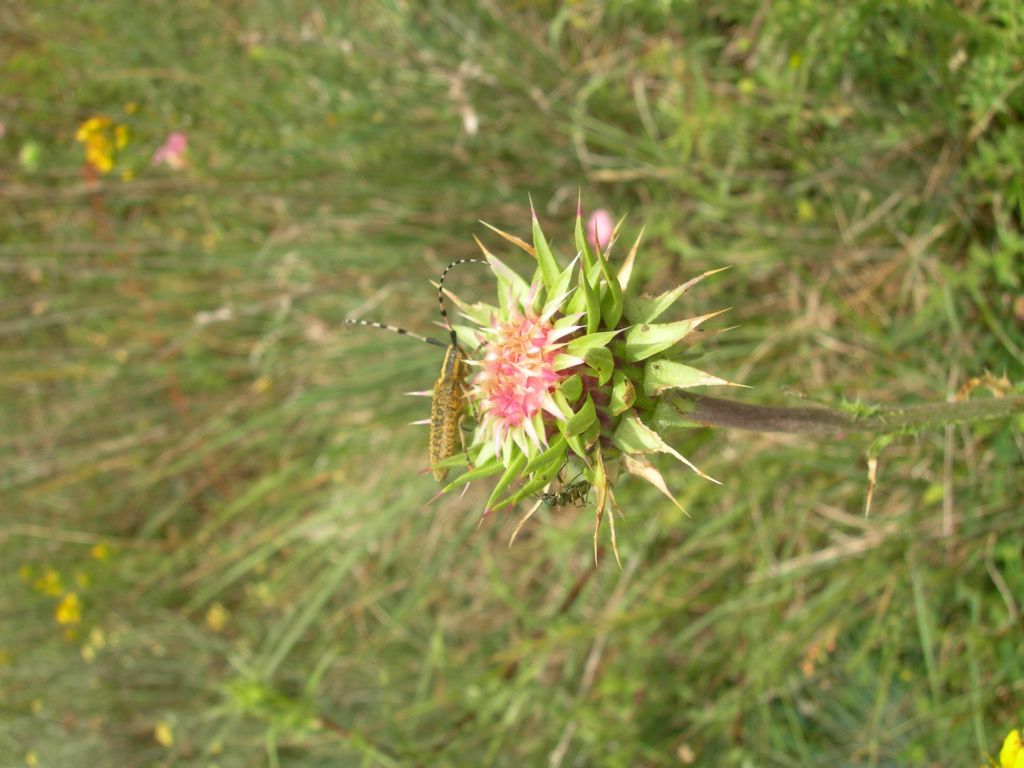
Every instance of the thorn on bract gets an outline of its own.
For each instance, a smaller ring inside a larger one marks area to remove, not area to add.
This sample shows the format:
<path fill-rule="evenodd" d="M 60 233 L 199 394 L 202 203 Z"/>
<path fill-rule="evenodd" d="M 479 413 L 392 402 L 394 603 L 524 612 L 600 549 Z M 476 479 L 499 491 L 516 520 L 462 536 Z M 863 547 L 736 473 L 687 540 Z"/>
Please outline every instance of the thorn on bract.
<path fill-rule="evenodd" d="M 480 529 L 487 518 L 493 510 L 489 507 L 485 509 L 480 518 L 477 525 L 477 530 Z"/>

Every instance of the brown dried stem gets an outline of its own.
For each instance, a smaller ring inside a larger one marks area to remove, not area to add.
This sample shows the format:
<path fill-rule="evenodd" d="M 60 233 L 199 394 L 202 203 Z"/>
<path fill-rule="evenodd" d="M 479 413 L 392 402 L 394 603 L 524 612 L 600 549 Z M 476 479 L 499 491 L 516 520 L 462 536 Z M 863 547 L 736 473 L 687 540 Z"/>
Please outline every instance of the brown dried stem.
<path fill-rule="evenodd" d="M 724 399 L 686 393 L 679 393 L 666 397 L 672 408 L 695 425 L 767 432 L 780 432 L 828 437 L 841 437 L 850 432 L 871 433 L 875 434 L 931 429 L 953 424 L 962 424 L 1008 417 L 1024 411 L 1024 397 L 1010 397 L 862 409 L 864 413 L 848 413 L 823 407 L 787 407 L 752 405 Z"/>

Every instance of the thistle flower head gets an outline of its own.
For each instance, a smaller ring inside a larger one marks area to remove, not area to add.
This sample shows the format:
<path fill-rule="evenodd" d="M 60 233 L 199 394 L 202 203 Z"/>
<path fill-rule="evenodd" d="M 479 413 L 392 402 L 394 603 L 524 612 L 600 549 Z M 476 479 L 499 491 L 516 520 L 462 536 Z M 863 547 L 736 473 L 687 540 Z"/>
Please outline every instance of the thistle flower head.
<path fill-rule="evenodd" d="M 498 304 L 468 304 L 448 294 L 472 325 L 455 327 L 477 370 L 467 391 L 468 408 L 477 425 L 466 456 L 447 458 L 447 467 L 472 466 L 445 487 L 447 491 L 481 477 L 500 474 L 484 512 L 511 506 L 532 497 L 553 483 L 570 464 L 584 499 L 593 489 L 599 526 L 609 501 L 614 505 L 612 482 L 620 470 L 650 482 L 678 506 L 659 470 L 644 456 L 655 453 L 669 454 L 702 476 L 707 477 L 661 437 L 664 430 L 688 425 L 684 415 L 660 400 L 667 390 L 731 383 L 683 363 L 675 349 L 691 332 L 718 312 L 665 323 L 654 322 L 689 288 L 718 269 L 708 272 L 656 297 L 639 296 L 630 289 L 640 236 L 613 274 L 610 249 L 614 247 L 619 227 L 604 226 L 592 250 L 578 209 L 574 236 L 575 258 L 561 261 L 550 247 L 534 214 L 532 244 L 497 229 L 493 230 L 534 259 L 537 266 L 529 282 L 478 242 L 498 283 Z M 523 525 L 540 503 L 539 499 L 519 524 Z"/>
<path fill-rule="evenodd" d="M 566 359 L 559 360 L 559 351 L 566 344 L 561 340 L 579 329 L 573 325 L 555 326 L 552 319 L 560 307 L 556 297 L 539 312 L 533 309 L 533 299 L 540 293 L 541 285 L 534 284 L 523 299 L 510 309 L 507 317 L 492 316 L 490 324 L 478 333 L 483 358 L 469 394 L 479 409 L 480 423 L 477 434 L 483 447 L 477 461 L 499 455 L 507 466 L 512 460 L 511 445 L 517 445 L 525 456 L 532 457 L 548 442 L 543 416 L 545 412 L 554 419 L 563 418 L 564 414 L 552 396 L 564 376 Z"/>

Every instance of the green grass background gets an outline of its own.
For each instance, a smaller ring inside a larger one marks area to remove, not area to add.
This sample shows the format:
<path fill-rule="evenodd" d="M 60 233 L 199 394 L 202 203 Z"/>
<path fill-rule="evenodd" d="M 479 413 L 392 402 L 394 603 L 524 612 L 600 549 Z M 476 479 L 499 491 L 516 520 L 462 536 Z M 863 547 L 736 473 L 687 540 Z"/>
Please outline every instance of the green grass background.
<path fill-rule="evenodd" d="M 900 438 L 883 452 L 871 516 L 864 517 L 867 443 L 694 430 L 676 445 L 724 486 L 663 466 L 689 517 L 637 482 L 619 485 L 621 572 L 607 550 L 595 571 L 590 546 L 593 509 L 561 509 L 533 522 L 509 551 L 515 515 L 497 515 L 475 530 L 486 487 L 426 505 L 437 488 L 425 469 L 424 403 L 401 393 L 431 386 L 438 350 L 401 338 L 341 327 L 345 316 L 381 319 L 429 333 L 438 317 L 430 281 L 449 260 L 475 255 L 474 234 L 524 272 L 530 268 L 477 220 L 527 236 L 530 194 L 549 235 L 567 253 L 577 198 L 627 216 L 626 239 L 646 227 L 638 277 L 655 292 L 712 267 L 731 266 L 685 298 L 687 316 L 728 306 L 701 367 L 753 386 L 745 401 L 797 404 L 794 392 L 825 402 L 907 403 L 943 399 L 986 370 L 1022 381 L 1024 237 L 1024 6 L 1019 2 L 641 2 L 73 2 L 50 0 L 0 8 L 0 527 L 0 766 L 977 766 L 1024 717 L 1023 439 L 1019 420 Z M 130 127 L 131 140 L 99 187 L 84 182 L 77 125 L 100 113 Z M 179 173 L 147 164 L 170 130 L 188 131 L 189 167 Z M 470 266 L 452 276 L 460 295 L 487 297 L 492 282 Z M 67 591 L 81 598 L 81 622 L 60 626 L 54 610 Z"/>

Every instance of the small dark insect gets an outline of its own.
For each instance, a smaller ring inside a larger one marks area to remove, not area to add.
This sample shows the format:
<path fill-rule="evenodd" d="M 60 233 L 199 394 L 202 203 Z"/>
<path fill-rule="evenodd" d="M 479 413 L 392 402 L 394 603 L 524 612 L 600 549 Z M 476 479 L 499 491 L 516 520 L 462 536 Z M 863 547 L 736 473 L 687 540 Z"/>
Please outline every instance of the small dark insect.
<path fill-rule="evenodd" d="M 456 454 L 456 438 L 461 436 L 461 426 L 467 406 L 465 379 L 469 372 L 469 367 L 465 353 L 459 345 L 456 333 L 449 319 L 444 301 L 443 289 L 445 277 L 453 267 L 466 263 L 488 263 L 479 259 L 461 259 L 448 264 L 442 272 L 438 284 L 438 298 L 441 314 L 449 334 L 449 344 L 433 338 L 421 336 L 399 327 L 376 322 L 357 320 L 345 320 L 346 324 L 372 327 L 408 336 L 424 342 L 446 348 L 440 374 L 434 385 L 432 396 L 429 441 L 429 457 L 434 478 L 439 482 L 444 480 L 448 473 L 448 468 L 438 468 L 437 464 Z"/>
<path fill-rule="evenodd" d="M 587 497 L 592 486 L 588 480 L 579 480 L 562 487 L 559 491 L 542 493 L 539 497 L 542 502 L 549 507 L 554 508 L 568 505 L 570 503 L 577 507 L 584 507 Z"/>

